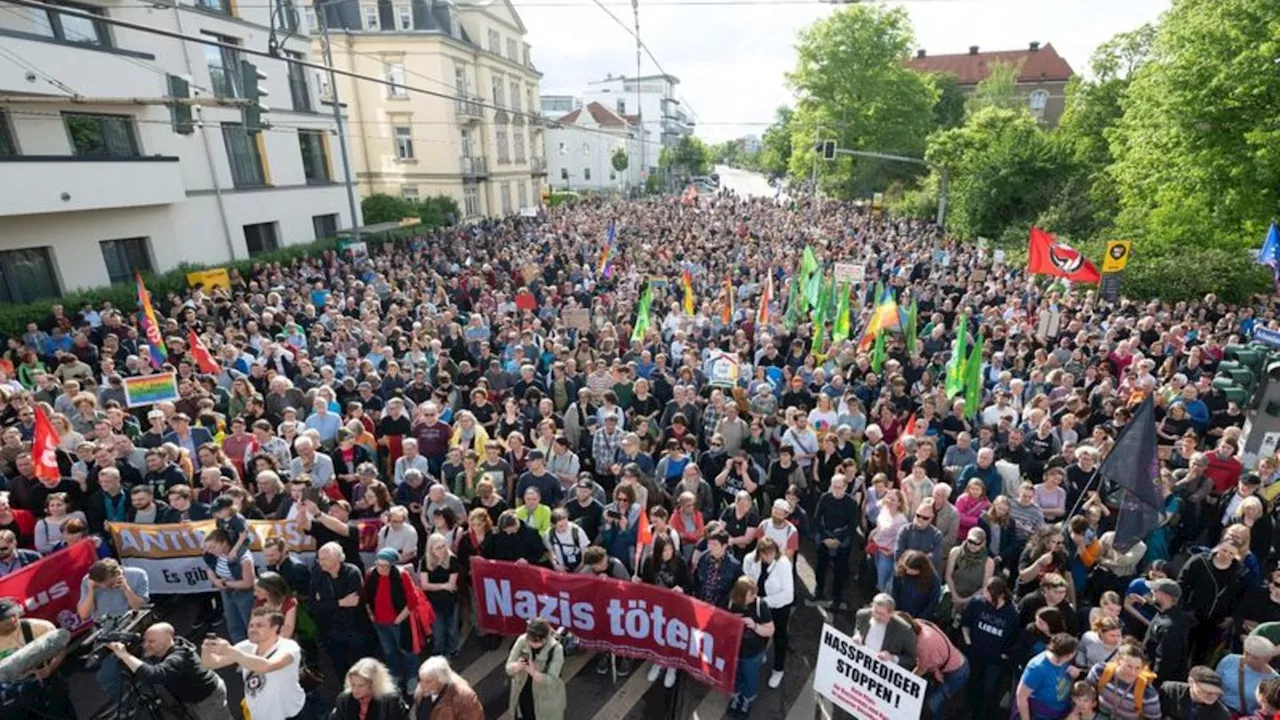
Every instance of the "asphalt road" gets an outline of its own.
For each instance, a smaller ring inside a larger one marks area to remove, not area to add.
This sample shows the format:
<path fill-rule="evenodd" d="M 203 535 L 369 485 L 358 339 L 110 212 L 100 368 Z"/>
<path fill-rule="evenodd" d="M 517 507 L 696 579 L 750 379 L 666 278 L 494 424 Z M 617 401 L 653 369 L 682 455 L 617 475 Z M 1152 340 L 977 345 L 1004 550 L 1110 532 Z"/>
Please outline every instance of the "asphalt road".
<path fill-rule="evenodd" d="M 761 196 L 773 198 L 777 191 L 769 185 L 768 180 L 764 175 L 749 171 L 730 167 L 726 165 L 716 165 L 715 170 L 720 176 L 722 187 L 730 189 L 739 195 L 748 196 Z"/>

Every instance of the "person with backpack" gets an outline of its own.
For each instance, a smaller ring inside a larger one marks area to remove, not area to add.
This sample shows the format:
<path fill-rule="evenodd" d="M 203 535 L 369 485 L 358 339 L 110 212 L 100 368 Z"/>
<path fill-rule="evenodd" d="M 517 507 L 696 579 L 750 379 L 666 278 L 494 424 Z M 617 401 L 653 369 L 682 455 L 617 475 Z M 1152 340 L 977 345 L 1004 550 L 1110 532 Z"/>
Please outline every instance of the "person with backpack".
<path fill-rule="evenodd" d="M 1090 669 L 1086 682 L 1095 687 L 1098 695 L 1100 712 L 1105 716 L 1118 720 L 1158 720 L 1162 717 L 1156 675 L 1147 665 L 1146 658 L 1140 646 L 1133 644 L 1122 644 L 1110 662 L 1096 664 Z"/>
<path fill-rule="evenodd" d="M 587 533 L 576 524 L 570 521 L 568 513 L 564 508 L 557 508 L 551 514 L 551 526 L 544 537 L 552 568 L 560 572 L 576 573 L 582 564 L 584 550 L 591 544 Z"/>

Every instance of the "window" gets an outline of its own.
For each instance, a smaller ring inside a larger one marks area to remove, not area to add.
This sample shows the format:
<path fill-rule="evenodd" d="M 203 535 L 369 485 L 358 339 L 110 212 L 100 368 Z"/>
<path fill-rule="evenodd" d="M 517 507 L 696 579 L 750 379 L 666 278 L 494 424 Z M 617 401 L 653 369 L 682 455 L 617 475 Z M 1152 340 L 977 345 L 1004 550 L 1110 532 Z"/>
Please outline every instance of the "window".
<path fill-rule="evenodd" d="M 511 200 L 510 183 L 504 183 L 506 182 L 500 184 L 500 197 L 501 211 L 504 216 L 511 214 L 512 210 L 511 205 Z"/>
<path fill-rule="evenodd" d="M 377 6 L 363 6 L 364 30 L 375 31 L 379 30 L 379 18 Z"/>
<path fill-rule="evenodd" d="M 498 107 L 506 107 L 504 83 L 502 75 L 494 73 L 491 78 L 491 87 L 494 103 Z"/>
<path fill-rule="evenodd" d="M 249 224 L 243 226 L 244 235 L 247 249 L 250 256 L 273 251 L 278 249 L 277 225 L 274 221 L 265 223 Z"/>
<path fill-rule="evenodd" d="M 233 15 L 230 0 L 195 0 L 195 6 L 208 10 L 229 15 Z"/>
<path fill-rule="evenodd" d="M 591 172 L 589 167 L 584 167 L 583 172 L 583 177 L 584 181 L 591 181 Z"/>
<path fill-rule="evenodd" d="M 396 126 L 394 129 L 394 135 L 397 159 L 402 160 L 410 160 L 414 159 L 414 151 L 411 127 L 405 126 Z"/>
<path fill-rule="evenodd" d="M 512 80 L 510 83 L 510 89 L 511 107 L 516 112 L 521 112 L 522 108 L 520 84 L 518 81 Z"/>
<path fill-rule="evenodd" d="M 309 91 L 306 79 L 306 67 L 293 62 L 287 62 L 288 78 L 293 110 L 307 112 L 312 110 Z M 286 58 L 293 60 L 304 60 L 302 53 L 286 52 Z"/>
<path fill-rule="evenodd" d="M 609 177 L 610 181 L 615 181 L 617 178 L 615 169 L 610 165 L 609 173 Z"/>
<path fill-rule="evenodd" d="M 510 151 L 508 139 L 508 131 L 506 125 L 497 125 L 495 128 L 497 157 L 498 164 L 508 164 L 510 161 Z"/>
<path fill-rule="evenodd" d="M 0 302 L 11 303 L 25 303 L 40 299 L 60 296 L 61 292 L 48 247 L 40 247 L 0 252 Z"/>
<path fill-rule="evenodd" d="M 522 209 L 528 206 L 528 190 L 527 183 L 523 181 L 520 181 L 517 186 L 518 198 L 518 208 Z"/>
<path fill-rule="evenodd" d="M 512 38 L 507 38 L 506 42 L 507 56 L 508 59 L 514 62 L 518 62 L 519 55 L 518 54 L 518 44 L 516 40 Z"/>
<path fill-rule="evenodd" d="M 521 163 L 525 162 L 525 135 L 523 129 L 517 128 L 513 130 L 514 159 L 516 163 Z"/>
<path fill-rule="evenodd" d="M 488 31 L 488 47 L 489 51 L 495 54 L 501 54 L 501 39 L 499 34 L 496 30 L 490 29 Z"/>
<path fill-rule="evenodd" d="M 413 30 L 413 17 L 410 5 L 398 5 L 396 8 L 396 13 L 398 25 L 398 29 L 403 30 Z"/>
<path fill-rule="evenodd" d="M 569 170 L 565 167 L 561 167 L 560 173 L 561 179 L 566 181 L 569 180 Z"/>
<path fill-rule="evenodd" d="M 1029 103 L 1032 113 L 1038 116 L 1045 110 L 1049 96 L 1048 90 L 1038 89 L 1029 94 Z"/>
<path fill-rule="evenodd" d="M 562 141 L 558 143 L 558 149 L 559 155 L 563 156 L 567 154 L 568 149 L 567 148 L 567 144 Z"/>
<path fill-rule="evenodd" d="M 531 57 L 531 46 L 528 44 L 524 44 L 523 49 L 523 61 L 526 66 L 532 66 Z"/>
<path fill-rule="evenodd" d="M 339 215 L 337 213 L 316 215 L 312 217 L 314 235 L 317 240 L 325 239 L 335 237 L 338 231 Z"/>
<path fill-rule="evenodd" d="M 133 128 L 133 119 L 127 116 L 95 114 L 63 113 L 63 120 L 69 135 L 74 155 L 84 157 L 99 157 L 118 158 L 139 157 L 140 154 Z"/>
<path fill-rule="evenodd" d="M 402 199 L 413 201 L 417 201 L 419 198 L 419 191 L 417 186 L 413 185 L 403 185 L 401 188 L 401 195 Z"/>
<path fill-rule="evenodd" d="M 64 14 L 54 10 L 46 10 L 43 18 L 35 19 L 36 30 L 42 34 L 69 42 L 106 47 L 111 47 L 112 43 L 107 24 L 97 20 L 91 20 Z M 53 2 L 49 4 L 63 6 L 76 11 L 105 16 L 104 8 L 73 4 L 64 2 Z"/>
<path fill-rule="evenodd" d="M 384 64 L 384 74 L 388 82 L 392 83 L 387 90 L 390 97 L 407 97 L 407 90 L 404 86 L 405 80 L 405 68 L 403 62 L 390 62 Z"/>
<path fill-rule="evenodd" d="M 319 89 L 320 100 L 323 102 L 332 102 L 332 86 L 330 82 L 330 77 L 327 71 L 316 71 L 315 75 Z"/>
<path fill-rule="evenodd" d="M 298 29 L 299 24 L 298 19 L 298 12 L 292 0 L 275 0 L 275 12 L 272 12 L 277 30 L 287 33 L 295 33 Z"/>
<path fill-rule="evenodd" d="M 472 157 L 472 138 L 470 130 L 466 128 L 460 128 L 460 139 L 461 155 L 464 157 Z"/>
<path fill-rule="evenodd" d="M 224 124 L 222 130 L 234 186 L 238 188 L 262 187 L 266 185 L 264 168 L 257 137 L 249 133 L 242 124 Z"/>
<path fill-rule="evenodd" d="M 243 97 L 241 85 L 239 52 L 230 48 L 205 45 L 204 50 L 212 87 L 215 97 L 230 98 Z M 209 38 L 225 44 L 237 44 L 234 39 L 205 33 Z"/>
<path fill-rule="evenodd" d="M 153 270 L 148 247 L 148 238 L 144 237 L 130 238 L 100 241 L 100 246 L 111 284 L 121 284 L 133 282 L 135 270 L 149 273 Z"/>
<path fill-rule="evenodd" d="M 623 117 L 626 113 L 626 103 L 625 99 L 620 98 L 616 100 L 615 105 L 617 114 Z"/>
<path fill-rule="evenodd" d="M 466 216 L 470 217 L 480 214 L 480 208 L 478 188 L 475 184 L 469 184 L 463 186 L 464 204 L 464 212 Z"/>
<path fill-rule="evenodd" d="M 298 137 L 304 170 L 304 175 L 308 184 L 323 184 L 331 182 L 327 152 L 327 145 L 323 131 L 307 130 L 298 130 Z"/>
<path fill-rule="evenodd" d="M 582 153 L 584 157 L 588 156 L 590 153 L 590 145 L 588 142 L 584 142 L 582 146 Z"/>
<path fill-rule="evenodd" d="M 307 24 L 308 31 L 319 30 L 318 17 L 313 6 L 308 5 L 304 8 L 304 12 Z"/>
<path fill-rule="evenodd" d="M 466 72 L 464 67 L 460 65 L 455 65 L 455 92 L 460 97 L 466 97 L 467 91 Z"/>
<path fill-rule="evenodd" d="M 10 157 L 19 155 L 16 139 L 9 123 L 8 113 L 4 110 L 0 109 L 0 157 Z"/>

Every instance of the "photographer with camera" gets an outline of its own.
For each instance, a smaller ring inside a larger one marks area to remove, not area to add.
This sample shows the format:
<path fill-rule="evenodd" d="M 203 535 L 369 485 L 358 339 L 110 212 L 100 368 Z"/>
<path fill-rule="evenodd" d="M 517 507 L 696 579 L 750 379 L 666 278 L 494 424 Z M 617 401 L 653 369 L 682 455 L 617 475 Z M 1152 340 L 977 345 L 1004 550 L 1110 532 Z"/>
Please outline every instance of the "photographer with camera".
<path fill-rule="evenodd" d="M 565 716 L 567 702 L 564 681 L 559 677 L 564 664 L 565 652 L 550 624 L 545 618 L 538 617 L 529 622 L 526 633 L 517 638 L 508 656 L 506 672 L 512 678 L 510 692 L 510 711 L 515 720 L 562 720 Z"/>
<path fill-rule="evenodd" d="M 185 709 L 189 717 L 195 720 L 224 720 L 228 717 L 227 693 L 224 681 L 216 674 L 202 665 L 196 648 L 190 641 L 176 635 L 174 627 L 167 623 L 157 623 L 146 630 L 142 640 L 143 659 L 133 656 L 122 642 L 111 642 L 106 645 L 128 672 L 132 673 L 139 687 L 154 688 L 164 687 Z"/>
<path fill-rule="evenodd" d="M 279 636 L 283 623 L 283 617 L 276 609 L 260 608 L 253 611 L 248 628 L 248 639 L 233 646 L 223 638 L 208 637 L 201 646 L 201 665 L 210 670 L 217 670 L 234 664 L 238 665 L 243 676 L 245 704 L 251 717 L 266 720 L 291 720 L 301 715 L 306 704 L 306 696 L 299 680 L 301 664 L 301 649 L 295 641 Z"/>
<path fill-rule="evenodd" d="M 48 660 L 29 671 L 26 677 L 15 682 L 0 683 L 0 717 L 22 717 L 9 714 L 10 702 L 16 708 L 37 708 L 52 718 L 75 718 L 76 714 L 71 704 L 69 690 L 65 680 L 56 672 L 66 655 L 65 648 L 57 652 Z M 23 618 L 24 609 L 20 599 L 6 597 L 0 599 L 0 662 L 57 629 L 51 622 L 35 618 Z"/>
<path fill-rule="evenodd" d="M 149 603 L 149 579 L 146 571 L 138 568 L 127 568 L 120 565 L 115 559 L 107 558 L 94 563 L 81 583 L 80 599 L 76 609 L 81 619 L 93 619 L 97 621 L 140 609 Z M 105 658 L 96 673 L 96 680 L 112 703 L 118 703 L 123 699 L 124 689 L 121 663 L 113 656 Z"/>

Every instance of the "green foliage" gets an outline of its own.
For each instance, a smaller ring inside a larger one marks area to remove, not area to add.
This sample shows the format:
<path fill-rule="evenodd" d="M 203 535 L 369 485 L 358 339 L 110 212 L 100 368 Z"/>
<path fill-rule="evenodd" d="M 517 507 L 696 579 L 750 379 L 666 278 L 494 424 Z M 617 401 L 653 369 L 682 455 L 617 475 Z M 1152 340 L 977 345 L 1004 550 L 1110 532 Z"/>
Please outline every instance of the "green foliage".
<path fill-rule="evenodd" d="M 724 164 L 735 165 L 741 153 L 741 146 L 737 140 L 728 140 L 713 145 L 709 147 L 710 161 L 715 164 Z"/>
<path fill-rule="evenodd" d="M 619 147 L 614 149 L 611 159 L 611 164 L 614 170 L 619 173 L 625 172 L 629 166 L 629 159 L 626 152 L 623 148 Z"/>
<path fill-rule="evenodd" d="M 364 222 L 370 224 L 398 221 L 405 218 L 418 217 L 428 229 L 444 226 L 453 223 L 460 215 L 458 205 L 452 197 L 442 194 L 430 197 L 418 202 L 383 194 L 375 194 L 363 198 L 361 205 Z"/>
<path fill-rule="evenodd" d="M 966 117 L 972 117 L 985 108 L 998 108 L 1010 110 L 1026 109 L 1025 102 L 1018 93 L 1016 85 L 1020 70 L 1018 65 L 1002 62 L 997 62 L 990 65 L 988 77 L 978 83 L 972 94 L 967 97 L 964 104 L 964 113 Z"/>
<path fill-rule="evenodd" d="M 549 206 L 553 208 L 563 204 L 571 204 L 579 199 L 579 194 L 572 191 L 554 191 L 550 193 Z"/>
<path fill-rule="evenodd" d="M 787 164 L 793 177 L 808 177 L 813 163 L 815 132 L 823 139 L 836 139 L 841 147 L 918 156 L 924 149 L 926 136 L 934 128 L 933 111 L 938 91 L 925 76 L 907 69 L 904 64 L 916 43 L 907 13 L 901 8 L 859 4 L 842 8 L 801 31 L 796 47 L 796 67 L 786 78 L 797 96 L 798 107 L 790 122 L 792 151 Z M 892 180 L 915 175 L 917 169 L 844 156 L 834 161 L 818 162 L 820 184 L 833 196 L 848 198 L 865 195 L 867 190 L 882 189 Z"/>
<path fill-rule="evenodd" d="M 701 140 L 692 136 L 685 136 L 673 147 L 664 147 L 660 153 L 659 160 L 659 167 L 665 169 L 670 168 L 679 175 L 684 176 L 704 175 L 708 170 L 711 160 L 711 152 Z"/>
<path fill-rule="evenodd" d="M 775 111 L 774 122 L 762 134 L 762 148 L 757 166 L 760 171 L 772 175 L 781 175 L 786 174 L 792 153 L 792 120 L 795 112 L 785 106 L 780 106 Z"/>
<path fill-rule="evenodd" d="M 957 127 L 963 123 L 965 115 L 966 95 L 960 87 L 955 76 L 947 73 L 929 73 L 926 77 L 931 86 L 938 95 L 933 107 L 933 119 L 935 128 L 942 130 Z"/>
<path fill-rule="evenodd" d="M 1108 136 L 1116 160 L 1109 170 L 1117 185 L 1120 209 L 1116 230 L 1148 246 L 1239 248 L 1258 245 L 1280 202 L 1280 125 L 1277 121 L 1280 98 L 1280 15 L 1274 0 L 1177 0 L 1159 23 L 1149 60 L 1133 71 L 1132 82 L 1122 100 L 1123 118 Z"/>
<path fill-rule="evenodd" d="M 920 220 L 930 221 L 936 218 L 939 198 L 936 178 L 931 177 L 920 183 L 918 187 L 886 193 L 886 210 L 891 216 Z"/>
<path fill-rule="evenodd" d="M 646 194 L 654 195 L 662 193 L 662 181 L 657 173 L 650 173 L 645 181 L 645 190 Z"/>
<path fill-rule="evenodd" d="M 1273 280 L 1270 269 L 1256 264 L 1246 251 L 1208 247 L 1161 247 L 1156 255 L 1147 258 L 1140 246 L 1135 245 L 1135 256 L 1126 268 L 1122 285 L 1122 294 L 1136 298 L 1159 298 L 1168 302 L 1189 301 L 1213 293 L 1225 302 L 1240 303 L 1257 294 L 1270 294 L 1273 290 Z"/>
<path fill-rule="evenodd" d="M 949 178 L 947 229 L 960 237 L 996 237 L 1009 226 L 1028 227 L 1050 205 L 1069 175 L 1070 163 L 1060 144 L 1053 141 L 1026 111 L 987 107 L 979 110 L 961 127 L 939 132 L 930 138 L 926 159 L 948 170 Z"/>

